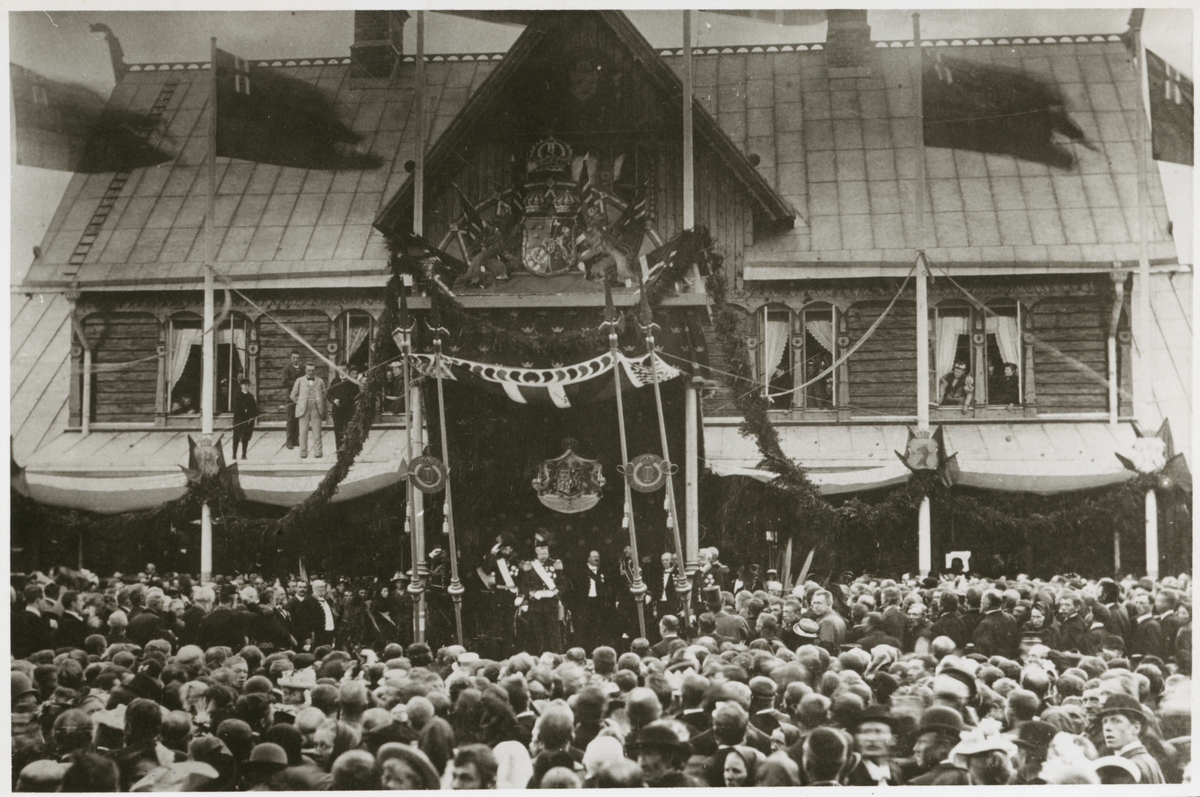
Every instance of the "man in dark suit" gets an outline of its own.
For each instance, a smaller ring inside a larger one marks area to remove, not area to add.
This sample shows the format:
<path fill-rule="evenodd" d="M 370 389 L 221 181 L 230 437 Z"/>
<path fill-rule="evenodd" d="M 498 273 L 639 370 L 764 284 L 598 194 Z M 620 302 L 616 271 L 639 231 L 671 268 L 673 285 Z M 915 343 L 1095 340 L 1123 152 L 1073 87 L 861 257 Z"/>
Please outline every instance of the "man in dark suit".
<path fill-rule="evenodd" d="M 346 428 L 354 415 L 358 398 L 361 391 L 361 369 L 356 365 L 350 365 L 348 371 L 348 377 L 340 379 L 332 383 L 328 390 L 327 397 L 331 406 L 331 412 L 334 428 L 336 445 L 338 450 L 342 449 Z"/>
<path fill-rule="evenodd" d="M 1106 628 L 1110 635 L 1116 635 L 1127 641 L 1130 637 L 1130 618 L 1124 606 L 1120 601 L 1120 588 L 1114 580 L 1107 578 L 1099 580 L 1100 598 L 1094 614 L 1104 622 Z"/>
<path fill-rule="evenodd" d="M 232 455 L 236 459 L 239 443 L 242 450 L 242 459 L 247 459 L 247 449 L 253 433 L 258 414 L 258 408 L 255 396 L 251 391 L 251 382 L 247 379 L 240 379 L 239 384 L 239 391 L 233 396 L 233 434 Z"/>
<path fill-rule="evenodd" d="M 307 458 L 309 437 L 313 438 L 312 449 L 316 459 L 323 456 L 321 426 L 326 414 L 327 407 L 326 398 L 326 387 L 324 381 L 316 376 L 315 366 L 309 362 L 305 367 L 305 374 L 296 380 L 292 388 L 290 396 L 295 405 L 295 416 L 299 425 L 299 444 L 301 458 Z"/>
<path fill-rule="evenodd" d="M 943 636 L 951 638 L 960 647 L 964 644 L 959 642 L 961 633 L 960 628 L 958 610 L 959 603 L 957 593 L 948 590 L 941 593 L 938 599 L 938 608 L 939 614 L 930 627 L 930 640 Z"/>
<path fill-rule="evenodd" d="M 33 583 L 24 588 L 22 595 L 23 605 L 12 613 L 11 637 L 12 653 L 16 658 L 24 658 L 35 652 L 54 648 L 54 636 L 48 619 L 43 615 L 38 606 L 43 597 L 42 588 Z"/>
<path fill-rule="evenodd" d="M 237 589 L 231 584 L 221 586 L 219 605 L 201 619 L 198 626 L 198 644 L 205 650 L 215 646 L 225 646 L 236 652 L 246 645 L 248 640 L 246 616 L 234 607 Z"/>
<path fill-rule="evenodd" d="M 322 645 L 332 644 L 337 630 L 338 614 L 336 607 L 328 598 L 326 584 L 323 580 L 317 579 L 312 582 L 312 594 L 303 599 L 295 616 L 298 627 L 303 636 L 306 649 L 312 650 Z"/>
<path fill-rule="evenodd" d="M 297 380 L 305 374 L 300 362 L 300 355 L 298 351 L 291 351 L 289 364 L 285 365 L 282 377 L 282 382 L 288 401 L 286 416 L 286 445 L 289 450 L 298 445 L 298 421 L 295 411 L 295 401 L 291 397 L 291 392 Z"/>
<path fill-rule="evenodd" d="M 69 647 L 82 649 L 88 633 L 86 621 L 79 612 L 79 602 L 78 593 L 74 591 L 65 591 L 61 596 L 63 611 L 62 616 L 59 620 L 57 647 Z"/>
<path fill-rule="evenodd" d="M 573 587 L 576 595 L 573 610 L 573 622 L 577 644 L 589 651 L 608 643 L 608 631 L 613 611 L 613 604 L 606 575 L 600 568 L 600 553 L 594 550 L 589 552 L 584 566 L 579 568 L 573 581 Z"/>
<path fill-rule="evenodd" d="M 1154 607 L 1155 617 L 1162 630 L 1164 642 L 1164 658 L 1174 656 L 1175 652 L 1175 641 L 1179 631 L 1185 623 L 1176 610 L 1179 602 L 1178 594 L 1169 588 L 1162 588 L 1157 593 L 1154 600 Z"/>
<path fill-rule="evenodd" d="M 665 615 L 659 621 L 659 632 L 661 639 L 650 648 L 651 655 L 657 658 L 664 659 L 669 655 L 672 642 L 679 638 L 680 621 L 672 615 Z"/>
<path fill-rule="evenodd" d="M 670 552 L 665 552 L 661 555 L 659 566 L 654 568 L 653 572 L 647 574 L 646 580 L 648 591 L 651 596 L 651 605 L 655 619 L 660 620 L 667 615 L 680 616 L 680 604 L 674 581 L 676 569 L 674 555 Z"/>
<path fill-rule="evenodd" d="M 1088 633 L 1091 624 L 1082 616 L 1083 605 L 1082 600 L 1077 594 L 1070 592 L 1063 592 L 1058 599 L 1058 609 L 1061 622 L 1058 649 L 1065 652 L 1074 650 L 1086 656 L 1094 655 L 1096 651 L 1092 649 Z"/>
<path fill-rule="evenodd" d="M 1002 610 L 1004 599 L 1002 594 L 997 590 L 992 589 L 987 591 L 983 597 L 983 616 L 976 628 L 973 638 L 976 652 L 986 657 L 997 655 L 1012 659 L 1016 658 L 1020 643 L 1021 633 L 1014 618 Z"/>
<path fill-rule="evenodd" d="M 1135 597 L 1134 605 L 1139 615 L 1133 620 L 1132 639 L 1128 645 L 1128 650 L 1131 655 L 1152 656 L 1164 657 L 1166 648 L 1164 636 L 1161 624 L 1154 616 L 1150 597 L 1148 593 L 1139 591 Z"/>
<path fill-rule="evenodd" d="M 182 620 L 184 626 L 180 635 L 180 644 L 200 644 L 200 624 L 204 617 L 213 609 L 215 602 L 215 594 L 211 586 L 200 586 L 195 589 L 192 596 L 192 605 L 185 610 Z"/>

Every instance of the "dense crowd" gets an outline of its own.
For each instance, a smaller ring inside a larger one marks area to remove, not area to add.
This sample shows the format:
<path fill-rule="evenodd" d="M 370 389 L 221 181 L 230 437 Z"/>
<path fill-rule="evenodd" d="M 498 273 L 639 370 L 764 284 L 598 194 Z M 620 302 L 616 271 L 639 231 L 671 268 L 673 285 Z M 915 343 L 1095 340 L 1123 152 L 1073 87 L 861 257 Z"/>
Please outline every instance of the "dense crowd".
<path fill-rule="evenodd" d="M 146 571 L 103 578 L 65 568 L 15 577 L 12 589 L 12 786 L 19 791 L 323 790 L 613 787 L 1099 783 L 1178 783 L 1190 781 L 1191 584 L 1188 576 L 1115 580 L 952 577 L 891 579 L 862 576 L 845 583 L 802 583 L 785 592 L 773 571 L 759 579 L 756 567 L 731 577 L 706 553 L 703 571 L 694 575 L 695 599 L 673 595 L 680 613 L 658 612 L 671 582 L 668 558 L 641 598 L 648 633 L 631 637 L 623 624 L 582 628 L 559 607 L 525 629 L 526 650 L 489 658 L 465 647 L 402 640 L 413 605 L 392 582 L 362 585 L 238 576 L 199 586 L 188 575 Z M 510 596 L 517 623 L 527 603 L 562 606 L 542 572 L 561 570 L 539 553 L 540 567 L 512 565 Z M 598 633 L 608 636 L 599 646 L 553 649 Z M 584 597 L 600 597 L 585 573 Z"/>

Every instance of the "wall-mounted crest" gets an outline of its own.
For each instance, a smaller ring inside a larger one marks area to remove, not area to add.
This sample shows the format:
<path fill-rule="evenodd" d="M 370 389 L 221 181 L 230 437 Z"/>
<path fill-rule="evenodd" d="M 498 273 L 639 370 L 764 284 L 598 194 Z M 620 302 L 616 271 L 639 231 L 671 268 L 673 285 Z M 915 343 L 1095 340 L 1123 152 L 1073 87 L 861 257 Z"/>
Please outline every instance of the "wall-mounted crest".
<path fill-rule="evenodd" d="M 576 513 L 585 511 L 595 506 L 601 498 L 601 489 L 605 483 L 599 461 L 584 458 L 575 453 L 576 441 L 568 438 L 562 442 L 566 450 L 558 457 L 543 461 L 539 467 L 538 476 L 531 482 L 542 504 L 555 511 L 565 513 Z"/>

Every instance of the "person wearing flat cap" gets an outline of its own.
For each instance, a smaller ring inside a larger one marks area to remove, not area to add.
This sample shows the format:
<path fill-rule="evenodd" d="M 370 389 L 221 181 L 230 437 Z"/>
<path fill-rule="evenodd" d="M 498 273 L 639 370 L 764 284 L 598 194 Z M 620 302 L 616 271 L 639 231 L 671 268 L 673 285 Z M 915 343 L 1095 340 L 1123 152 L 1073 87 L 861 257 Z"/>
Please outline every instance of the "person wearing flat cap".
<path fill-rule="evenodd" d="M 1161 783 L 1165 782 L 1160 766 L 1143 745 L 1141 737 L 1149 723 L 1142 707 L 1136 699 L 1124 694 L 1115 694 L 1108 697 L 1098 715 L 1102 725 L 1104 742 L 1112 753 L 1132 762 L 1138 767 L 1141 776 L 1139 782 L 1144 784 Z"/>
<path fill-rule="evenodd" d="M 846 776 L 845 786 L 875 786 L 898 785 L 904 780 L 899 765 L 891 760 L 896 724 L 895 718 L 881 705 L 873 704 L 860 711 L 847 728 L 853 735 L 856 749 L 861 758 Z"/>
<path fill-rule="evenodd" d="M 631 751 L 636 755 L 638 763 L 641 768 L 645 785 L 650 788 L 695 787 L 700 785 L 683 772 L 690 750 L 688 745 L 682 742 L 674 730 L 665 723 L 652 722 L 641 729 Z"/>
<path fill-rule="evenodd" d="M 748 681 L 751 692 L 751 702 L 749 710 L 749 723 L 768 736 L 783 722 L 791 723 L 790 717 L 784 713 L 777 710 L 775 706 L 778 687 L 775 681 L 765 676 L 755 676 Z"/>
<path fill-rule="evenodd" d="M 1017 748 L 1015 764 L 1017 769 L 1012 784 L 1043 784 L 1047 783 L 1039 776 L 1047 758 L 1052 740 L 1059 729 L 1050 723 L 1039 720 L 1028 720 L 1019 726 L 1014 743 Z"/>

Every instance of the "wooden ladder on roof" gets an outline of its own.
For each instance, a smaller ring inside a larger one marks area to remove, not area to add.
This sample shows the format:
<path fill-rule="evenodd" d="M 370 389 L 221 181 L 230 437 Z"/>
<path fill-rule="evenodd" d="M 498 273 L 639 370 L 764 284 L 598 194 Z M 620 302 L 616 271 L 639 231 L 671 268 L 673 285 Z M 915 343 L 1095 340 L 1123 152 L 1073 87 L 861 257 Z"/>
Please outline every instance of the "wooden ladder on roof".
<path fill-rule="evenodd" d="M 131 175 L 131 171 L 127 170 L 115 173 L 69 259 L 64 276 L 76 277 L 80 269 L 90 252 L 103 226 Z M 175 79 L 165 83 L 147 115 L 156 123 L 162 118 L 167 106 L 179 84 L 179 80 Z"/>

